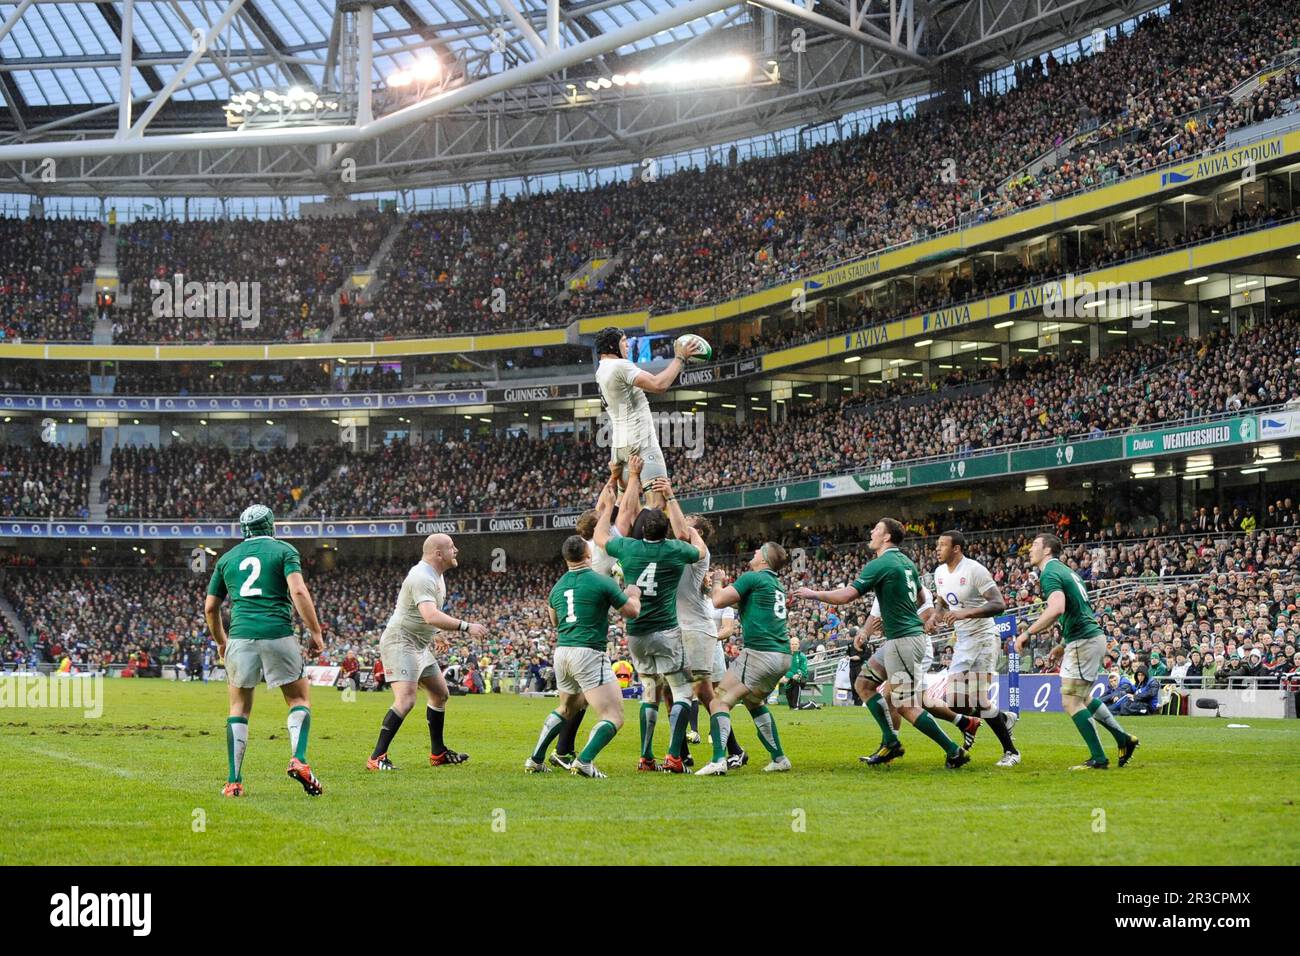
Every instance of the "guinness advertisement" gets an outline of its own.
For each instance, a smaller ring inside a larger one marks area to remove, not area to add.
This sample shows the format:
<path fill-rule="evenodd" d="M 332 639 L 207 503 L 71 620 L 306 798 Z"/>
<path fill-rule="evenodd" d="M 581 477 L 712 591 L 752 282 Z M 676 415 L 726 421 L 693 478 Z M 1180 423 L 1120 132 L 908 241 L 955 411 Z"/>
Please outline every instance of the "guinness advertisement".
<path fill-rule="evenodd" d="M 487 400 L 489 404 L 529 403 L 561 399 L 577 398 L 581 396 L 581 383 L 572 383 L 541 385 L 530 385 L 500 389 L 492 389 L 488 391 Z"/>

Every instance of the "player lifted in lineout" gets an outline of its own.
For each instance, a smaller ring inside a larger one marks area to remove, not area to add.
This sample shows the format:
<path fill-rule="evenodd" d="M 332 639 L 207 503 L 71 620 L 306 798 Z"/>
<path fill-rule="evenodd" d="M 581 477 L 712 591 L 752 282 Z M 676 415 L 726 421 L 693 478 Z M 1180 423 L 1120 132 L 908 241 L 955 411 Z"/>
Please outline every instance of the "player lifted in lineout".
<path fill-rule="evenodd" d="M 1046 605 L 1045 611 L 1016 639 L 1017 652 L 1022 650 L 1031 637 L 1046 631 L 1059 622 L 1064 642 L 1053 649 L 1051 657 L 1061 659 L 1060 677 L 1063 708 L 1088 746 L 1089 759 L 1070 769 L 1109 769 L 1109 762 L 1092 722 L 1100 723 L 1114 737 L 1120 748 L 1119 765 L 1123 768 L 1132 757 L 1139 743 L 1138 738 L 1127 733 L 1099 699 L 1091 698 L 1092 688 L 1101 673 L 1106 644 L 1104 633 L 1097 623 L 1083 581 L 1059 559 L 1064 544 L 1057 535 L 1043 534 L 1034 539 L 1030 547 L 1030 561 L 1039 572 L 1039 586 Z"/>
<path fill-rule="evenodd" d="M 647 485 L 654 479 L 668 475 L 646 393 L 662 394 L 670 388 L 683 368 L 684 362 L 699 350 L 696 343 L 677 343 L 674 357 L 664 369 L 655 374 L 644 371 L 627 359 L 628 339 L 620 329 L 608 326 L 596 335 L 595 344 L 599 359 L 596 375 L 606 413 L 609 419 L 611 462 L 626 463 L 633 454 L 639 455 L 644 463 L 642 479 Z M 662 498 L 657 493 L 647 494 L 647 506 L 662 509 Z"/>
<path fill-rule="evenodd" d="M 623 721 L 622 694 L 606 655 L 610 609 L 618 611 L 624 618 L 633 619 L 640 613 L 640 589 L 633 585 L 621 590 L 611 577 L 593 571 L 588 544 L 579 534 L 565 540 L 561 550 L 568 569 L 553 587 L 548 598 L 547 613 L 559 635 L 553 663 L 560 706 L 546 717 L 535 748 L 523 767 L 527 773 L 550 772 L 544 760 L 547 748 L 576 713 L 588 706 L 594 707 L 599 718 L 583 751 L 568 762 L 572 774 L 592 778 L 607 776 L 593 765 L 596 757 L 621 728 Z"/>
<path fill-rule="evenodd" d="M 292 755 L 287 772 L 311 796 L 321 795 L 323 788 L 306 760 L 310 726 L 310 684 L 306 677 L 303 655 L 292 629 L 292 613 L 296 609 L 309 634 L 313 653 L 320 654 L 324 648 L 321 626 L 301 572 L 301 560 L 294 546 L 274 539 L 274 516 L 268 507 L 254 503 L 239 516 L 244 540 L 219 558 L 208 587 L 204 610 L 207 625 L 225 662 L 229 691 L 229 711 L 226 733 L 229 774 L 222 794 L 229 797 L 243 797 L 242 766 L 248 743 L 248 724 L 255 688 L 264 678 L 268 688 L 280 688 L 289 709 L 287 724 Z M 231 598 L 231 626 L 227 636 L 221 616 L 221 604 L 228 594 Z"/>
<path fill-rule="evenodd" d="M 394 704 L 384 717 L 376 745 L 367 763 L 367 769 L 377 771 L 396 770 L 388 755 L 389 745 L 416 701 L 418 685 L 425 689 L 428 699 L 426 715 L 431 745 L 429 761 L 432 766 L 465 763 L 469 755 L 447 748 L 443 738 L 443 732 L 448 691 L 444 676 L 434 654 L 435 635 L 438 630 L 466 633 L 474 640 L 485 638 L 487 630 L 483 625 L 453 618 L 441 610 L 446 598 L 444 573 L 457 566 L 458 549 L 449 535 L 433 534 L 424 540 L 421 560 L 409 570 L 402 584 L 394 611 L 381 636 L 380 651 L 386 677 L 394 691 Z"/>

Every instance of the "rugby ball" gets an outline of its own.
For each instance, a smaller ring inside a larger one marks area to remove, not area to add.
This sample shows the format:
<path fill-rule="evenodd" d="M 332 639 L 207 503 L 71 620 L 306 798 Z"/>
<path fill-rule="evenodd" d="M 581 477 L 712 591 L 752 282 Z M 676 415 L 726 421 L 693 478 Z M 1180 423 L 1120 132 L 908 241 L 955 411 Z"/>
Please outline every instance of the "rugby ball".
<path fill-rule="evenodd" d="M 687 360 L 693 362 L 710 362 L 713 357 L 713 351 L 711 345 L 701 336 L 689 333 L 679 336 L 675 341 L 675 345 L 684 346 L 693 343 L 698 343 L 699 350 Z"/>

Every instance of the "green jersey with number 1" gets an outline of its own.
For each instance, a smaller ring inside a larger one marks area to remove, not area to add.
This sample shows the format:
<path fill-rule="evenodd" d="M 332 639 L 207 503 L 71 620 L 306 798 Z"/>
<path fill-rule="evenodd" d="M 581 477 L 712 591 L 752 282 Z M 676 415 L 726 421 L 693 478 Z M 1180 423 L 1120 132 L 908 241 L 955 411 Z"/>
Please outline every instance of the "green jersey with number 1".
<path fill-rule="evenodd" d="M 1064 644 L 1103 635 L 1103 631 L 1097 623 L 1083 582 L 1078 575 L 1057 558 L 1051 558 L 1044 564 L 1039 580 L 1042 595 L 1045 601 L 1053 592 L 1061 591 L 1065 599 L 1065 609 L 1059 619 Z"/>
<path fill-rule="evenodd" d="M 675 540 L 647 541 L 626 537 L 612 538 L 606 546 L 606 553 L 621 563 L 625 584 L 635 584 L 641 591 L 641 609 L 639 615 L 627 624 L 627 634 L 640 636 L 677 627 L 677 588 L 685 566 L 700 561 L 700 552 L 690 544 Z"/>
<path fill-rule="evenodd" d="M 895 547 L 890 547 L 866 564 L 851 585 L 861 595 L 873 590 L 879 600 L 884 638 L 890 640 L 924 633 L 923 625 L 918 615 L 918 597 L 920 586 L 920 573 L 916 565 Z"/>
<path fill-rule="evenodd" d="M 629 599 L 611 578 L 585 567 L 566 572 L 550 591 L 548 602 L 556 614 L 559 635 L 557 645 L 564 647 L 586 647 L 601 651 L 605 650 L 608 638 L 609 609 L 620 609 Z"/>
<path fill-rule="evenodd" d="M 758 571 L 748 571 L 739 576 L 732 585 L 740 596 L 740 618 L 744 647 L 749 650 L 791 654 L 788 636 L 786 594 L 779 577 L 769 569 Z"/>
<path fill-rule="evenodd" d="M 228 634 L 232 639 L 276 639 L 292 635 L 293 606 L 288 592 L 287 575 L 301 571 L 300 556 L 293 546 L 269 536 L 257 536 L 246 539 L 222 555 L 218 561 L 208 587 L 208 594 L 223 600 L 228 593 L 231 597 L 231 622 Z"/>

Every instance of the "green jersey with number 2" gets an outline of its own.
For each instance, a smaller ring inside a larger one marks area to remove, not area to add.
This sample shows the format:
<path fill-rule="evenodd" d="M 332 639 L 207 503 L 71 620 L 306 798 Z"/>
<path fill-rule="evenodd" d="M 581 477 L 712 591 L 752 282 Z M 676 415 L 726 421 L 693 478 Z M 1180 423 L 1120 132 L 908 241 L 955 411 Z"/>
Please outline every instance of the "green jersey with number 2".
<path fill-rule="evenodd" d="M 611 538 L 606 547 L 606 553 L 620 562 L 623 569 L 625 584 L 635 584 L 641 591 L 641 609 L 639 615 L 626 626 L 629 635 L 645 635 L 677 627 L 677 588 L 685 566 L 700 561 L 700 552 L 690 544 L 676 540 L 646 541 L 627 537 Z"/>
<path fill-rule="evenodd" d="M 748 571 L 739 576 L 732 586 L 740 596 L 739 613 L 745 649 L 790 654 L 791 650 L 788 637 L 786 592 L 778 576 L 768 568 L 760 571 Z"/>
<path fill-rule="evenodd" d="M 861 595 L 873 590 L 879 600 L 884 638 L 888 640 L 913 636 L 924 632 L 923 625 L 918 615 L 918 597 L 920 590 L 920 573 L 916 565 L 898 549 L 890 547 L 866 564 L 851 585 Z"/>
<path fill-rule="evenodd" d="M 1097 623 L 1083 582 L 1078 575 L 1057 558 L 1051 558 L 1044 564 L 1039 580 L 1042 596 L 1045 600 L 1054 592 L 1061 591 L 1065 599 L 1065 609 L 1059 619 L 1064 644 L 1103 635 L 1103 631 Z"/>
<path fill-rule="evenodd" d="M 223 600 L 228 593 L 231 598 L 231 621 L 228 637 L 236 639 L 276 639 L 292 635 L 293 607 L 286 578 L 288 574 L 301 571 L 300 557 L 294 546 L 268 536 L 257 536 L 245 540 L 221 556 L 216 565 L 206 593 Z"/>

